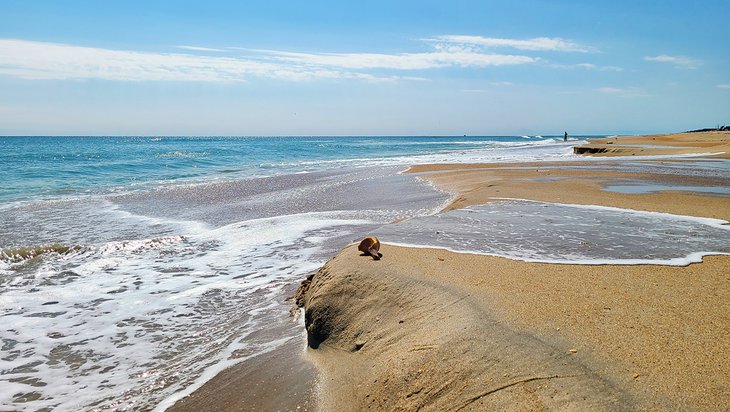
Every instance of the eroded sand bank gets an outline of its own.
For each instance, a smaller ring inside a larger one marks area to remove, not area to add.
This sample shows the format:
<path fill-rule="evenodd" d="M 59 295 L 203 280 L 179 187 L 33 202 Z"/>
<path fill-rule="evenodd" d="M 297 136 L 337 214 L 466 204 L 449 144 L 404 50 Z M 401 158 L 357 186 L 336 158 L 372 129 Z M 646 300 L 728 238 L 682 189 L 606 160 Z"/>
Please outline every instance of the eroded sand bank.
<path fill-rule="evenodd" d="M 308 332 L 315 348 L 308 353 L 323 371 L 321 396 L 325 410 L 415 410 L 422 408 L 429 410 L 530 410 L 553 409 L 584 410 L 691 409 L 718 410 L 729 403 L 730 347 L 726 338 L 730 321 L 730 257 L 708 257 L 703 264 L 681 267 L 552 265 L 520 262 L 508 259 L 384 245 L 384 258 L 377 262 L 361 256 L 353 246 L 345 249 L 316 275 L 306 294 Z"/>

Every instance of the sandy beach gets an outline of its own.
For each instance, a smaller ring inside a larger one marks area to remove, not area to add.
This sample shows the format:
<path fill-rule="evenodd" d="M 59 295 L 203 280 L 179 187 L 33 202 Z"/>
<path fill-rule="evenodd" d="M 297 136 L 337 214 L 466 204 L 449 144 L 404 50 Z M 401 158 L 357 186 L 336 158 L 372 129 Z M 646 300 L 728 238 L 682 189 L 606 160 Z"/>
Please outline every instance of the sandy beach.
<path fill-rule="evenodd" d="M 352 244 L 329 262 L 300 291 L 305 310 L 310 349 L 306 352 L 321 372 L 321 405 L 324 410 L 543 410 L 723 410 L 730 402 L 730 346 L 726 338 L 730 329 L 730 256 L 709 256 L 701 263 L 684 267 L 647 265 L 565 265 L 530 263 L 497 257 L 391 246 L 382 238 L 384 258 L 378 262 L 361 256 Z M 622 160 L 607 159 L 555 164 L 421 165 L 409 170 L 458 195 L 447 209 L 454 209 L 507 197 L 573 204 L 598 205 L 730 220 L 730 198 L 696 191 L 672 190 L 670 186 L 727 187 L 729 182 L 712 176 L 636 171 Z M 724 152 L 713 156 L 726 158 L 729 133 L 688 134 L 604 139 L 590 146 L 612 148 L 599 155 L 658 155 Z M 609 183 L 622 181 L 662 183 L 671 189 L 647 193 L 619 193 L 602 190 Z M 641 159 L 646 163 L 670 161 Z"/>
<path fill-rule="evenodd" d="M 356 243 L 346 247 L 299 287 L 295 299 L 305 310 L 306 336 L 264 357 L 230 368 L 178 403 L 170 410 L 437 410 L 723 410 L 730 402 L 730 345 L 726 338 L 730 329 L 730 256 L 706 256 L 703 262 L 682 267 L 653 265 L 588 265 L 531 263 L 507 258 L 392 245 L 382 238 L 384 258 L 378 262 L 359 254 Z M 512 198 L 581 205 L 595 205 L 730 220 L 730 196 L 699 190 L 729 187 L 728 180 L 708 174 L 685 173 L 698 158 L 642 158 L 629 162 L 625 156 L 673 155 L 691 153 L 716 153 L 704 159 L 726 159 L 729 133 L 610 138 L 590 143 L 591 147 L 617 148 L 617 140 L 625 144 L 621 150 L 603 152 L 595 157 L 560 163 L 455 164 L 418 165 L 408 170 L 455 195 L 445 211 Z M 647 193 L 624 193 L 605 190 L 611 184 L 623 182 L 662 186 Z M 678 142 L 683 146 L 673 151 L 667 147 Z M 671 172 L 678 164 L 683 172 Z"/>
<path fill-rule="evenodd" d="M 694 154 L 700 154 L 726 158 L 730 157 L 730 132 L 724 131 L 713 131 L 709 132 L 693 132 L 644 136 L 617 136 L 594 140 L 587 144 L 575 149 L 577 154 L 588 154 L 596 156 L 626 156 Z"/>

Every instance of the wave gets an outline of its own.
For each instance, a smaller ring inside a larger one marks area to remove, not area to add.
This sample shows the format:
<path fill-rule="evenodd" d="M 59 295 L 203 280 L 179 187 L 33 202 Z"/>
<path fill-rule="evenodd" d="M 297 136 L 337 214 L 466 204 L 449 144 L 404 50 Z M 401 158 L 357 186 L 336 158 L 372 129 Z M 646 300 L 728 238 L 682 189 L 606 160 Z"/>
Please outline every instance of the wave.
<path fill-rule="evenodd" d="M 176 158 L 201 158 L 210 156 L 208 152 L 191 152 L 173 151 L 175 152 L 170 152 L 162 154 L 157 155 L 156 157 L 165 159 Z"/>
<path fill-rule="evenodd" d="M 28 246 L 24 247 L 6 248 L 0 250 L 0 260 L 1 260 L 7 263 L 17 263 L 37 258 L 41 256 L 50 254 L 65 255 L 78 252 L 84 249 L 80 246 L 76 245 L 65 245 L 57 243 L 52 244 Z"/>

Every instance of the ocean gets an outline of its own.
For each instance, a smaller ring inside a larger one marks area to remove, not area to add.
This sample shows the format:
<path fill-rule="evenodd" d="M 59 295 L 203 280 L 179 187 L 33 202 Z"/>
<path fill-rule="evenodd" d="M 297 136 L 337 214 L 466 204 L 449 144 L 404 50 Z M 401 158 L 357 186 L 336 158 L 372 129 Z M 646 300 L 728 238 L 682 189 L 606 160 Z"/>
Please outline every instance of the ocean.
<path fill-rule="evenodd" d="M 34 137 L 0 137 L 0 315 L 0 410 L 87 410 L 162 409 L 198 387 L 224 368 L 276 349 L 301 334 L 301 326 L 288 315 L 292 304 L 286 300 L 298 283 L 346 245 L 372 233 L 387 232 L 390 222 L 428 222 L 452 197 L 415 176 L 401 173 L 410 164 L 572 160 L 572 148 L 583 136 L 564 143 L 561 136 L 346 137 Z"/>

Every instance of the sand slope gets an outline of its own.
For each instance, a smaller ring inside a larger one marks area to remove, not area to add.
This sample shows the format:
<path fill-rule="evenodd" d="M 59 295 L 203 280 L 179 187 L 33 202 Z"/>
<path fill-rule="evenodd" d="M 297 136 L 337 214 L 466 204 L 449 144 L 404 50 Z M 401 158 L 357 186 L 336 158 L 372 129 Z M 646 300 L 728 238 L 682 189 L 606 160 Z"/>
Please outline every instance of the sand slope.
<path fill-rule="evenodd" d="M 352 245 L 326 264 L 303 290 L 310 346 L 309 355 L 322 371 L 322 405 L 325 410 L 585 410 L 688 409 L 719 410 L 730 403 L 730 346 L 727 340 L 730 322 L 730 257 L 710 257 L 705 264 L 686 267 L 586 266 L 533 264 L 492 257 L 459 254 L 438 250 L 421 250 L 384 245 L 385 258 L 378 262 L 362 257 Z"/>
<path fill-rule="evenodd" d="M 533 335 L 511 329 L 497 318 L 481 298 L 456 285 L 425 275 L 422 265 L 400 256 L 409 250 L 390 248 L 386 262 L 375 262 L 360 256 L 355 247 L 349 247 L 323 267 L 309 285 L 305 295 L 306 322 L 312 358 L 324 369 L 323 388 L 323 407 L 328 410 L 465 410 L 502 409 L 533 410 L 557 408 L 571 410 L 623 410 L 634 404 L 627 392 L 593 371 L 558 343 L 545 341 Z"/>

